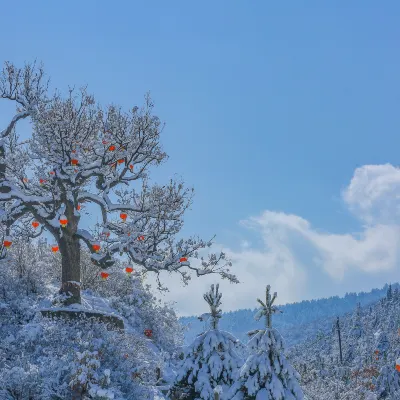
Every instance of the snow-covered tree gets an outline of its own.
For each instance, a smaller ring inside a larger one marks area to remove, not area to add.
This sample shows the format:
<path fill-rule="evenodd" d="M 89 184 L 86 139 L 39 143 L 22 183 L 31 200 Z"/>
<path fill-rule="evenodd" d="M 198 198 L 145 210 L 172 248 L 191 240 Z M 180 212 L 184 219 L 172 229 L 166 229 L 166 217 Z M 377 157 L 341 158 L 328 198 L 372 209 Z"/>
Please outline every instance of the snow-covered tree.
<path fill-rule="evenodd" d="M 362 324 L 361 319 L 361 304 L 357 302 L 357 306 L 355 311 L 353 315 L 353 326 L 351 332 L 351 333 L 355 338 L 359 338 L 362 336 L 363 332 Z"/>
<path fill-rule="evenodd" d="M 386 365 L 381 368 L 379 375 L 377 379 L 377 388 L 378 398 L 383 399 L 396 399 L 400 397 L 400 374 L 396 369 L 394 363 L 390 363 L 390 365 Z"/>
<path fill-rule="evenodd" d="M 237 378 L 239 369 L 243 362 L 235 350 L 238 345 L 238 341 L 231 334 L 218 330 L 218 322 L 221 317 L 221 311 L 220 307 L 222 294 L 219 291 L 219 284 L 215 286 L 211 284 L 211 290 L 204 295 L 204 299 L 208 304 L 210 308 L 210 312 L 202 316 L 210 319 L 211 328 L 197 337 L 192 344 L 185 349 L 183 362 L 178 371 L 175 383 L 171 391 L 171 397 L 177 399 L 181 398 L 190 399 L 214 400 L 214 392 L 217 388 L 220 396 L 220 400 L 228 400 L 228 390 Z"/>
<path fill-rule="evenodd" d="M 192 190 L 185 189 L 183 183 L 172 180 L 164 186 L 149 185 L 148 168 L 159 164 L 168 158 L 160 146 L 161 121 L 152 113 L 153 103 L 147 95 L 143 109 L 134 106 L 128 113 L 113 104 L 103 109 L 84 88 L 77 92 L 71 89 L 65 98 L 58 93 L 50 96 L 43 68 L 34 64 L 19 68 L 7 62 L 0 74 L 0 98 L 12 101 L 16 104 L 16 113 L 4 130 L 0 131 L 0 221 L 6 229 L 0 256 L 5 256 L 6 249 L 21 232 L 29 232 L 31 237 L 36 237 L 47 231 L 52 237 L 61 254 L 62 264 L 62 282 L 60 292 L 66 296 L 65 303 L 80 303 L 80 247 L 83 242 L 91 253 L 91 262 L 104 270 L 115 263 L 115 253 L 126 254 L 132 262 L 143 270 L 155 273 L 161 288 L 159 276 L 162 271 L 179 272 L 185 284 L 191 278 L 185 267 L 195 272 L 198 276 L 215 273 L 233 282 L 237 282 L 236 277 L 230 273 L 224 253 L 210 255 L 204 261 L 198 251 L 211 245 L 212 241 L 205 241 L 195 237 L 185 240 L 174 241 L 182 226 L 184 213 L 192 203 Z M 87 203 L 99 207 L 102 222 L 92 233 L 82 228 L 81 219 Z M 22 142 L 16 132 L 17 122 L 29 117 L 33 134 Z M 134 183 L 141 183 L 135 191 L 130 185 Z M 200 258 L 199 265 L 188 259 Z"/>
<path fill-rule="evenodd" d="M 393 299 L 393 295 L 392 286 L 390 283 L 387 290 L 386 298 L 389 302 L 390 301 Z"/>
<path fill-rule="evenodd" d="M 248 344 L 250 354 L 240 371 L 240 379 L 231 389 L 232 400 L 299 400 L 305 398 L 298 382 L 300 376 L 289 363 L 285 357 L 283 340 L 279 332 L 272 327 L 272 315 L 281 311 L 273 304 L 278 294 L 275 292 L 272 298 L 270 291 L 270 284 L 266 289 L 266 299 L 265 303 L 259 299 L 257 299 L 261 306 L 255 317 L 257 320 L 265 316 L 266 324 L 265 329 L 249 332 L 250 340 Z"/>

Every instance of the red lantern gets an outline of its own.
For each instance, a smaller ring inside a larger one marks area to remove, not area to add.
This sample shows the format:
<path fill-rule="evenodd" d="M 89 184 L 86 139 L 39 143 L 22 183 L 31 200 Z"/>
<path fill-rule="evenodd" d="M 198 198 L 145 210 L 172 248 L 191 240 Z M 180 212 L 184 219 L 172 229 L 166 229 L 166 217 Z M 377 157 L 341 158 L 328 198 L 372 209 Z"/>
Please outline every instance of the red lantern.
<path fill-rule="evenodd" d="M 111 151 L 115 151 L 116 147 L 114 145 L 110 145 L 112 146 L 109 146 L 108 150 Z"/>
<path fill-rule="evenodd" d="M 3 243 L 4 247 L 9 248 L 12 244 L 12 238 L 10 236 L 6 236 L 4 239 Z"/>
<path fill-rule="evenodd" d="M 102 279 L 102 280 L 106 280 L 109 276 L 109 274 L 105 272 L 101 272 L 100 275 Z"/>
<path fill-rule="evenodd" d="M 54 171 L 50 171 L 49 174 L 51 175 L 55 175 L 55 172 Z"/>
<path fill-rule="evenodd" d="M 131 267 L 126 267 L 125 270 L 126 273 L 129 274 L 133 273 L 134 271 L 135 270 Z"/>
<path fill-rule="evenodd" d="M 39 178 L 39 182 L 41 186 L 42 185 L 47 181 L 41 178 L 40 180 Z"/>
<path fill-rule="evenodd" d="M 81 205 L 79 203 L 76 208 L 78 211 L 81 209 Z"/>
<path fill-rule="evenodd" d="M 125 222 L 128 216 L 127 213 L 121 212 L 120 214 L 120 218 L 124 221 L 122 222 Z"/>
<path fill-rule="evenodd" d="M 55 253 L 59 250 L 59 246 L 57 245 L 53 245 L 51 248 L 53 253 Z"/>
<path fill-rule="evenodd" d="M 40 225 L 39 222 L 35 221 L 33 221 L 32 224 L 33 228 L 35 229 Z"/>
<path fill-rule="evenodd" d="M 142 241 L 146 238 L 142 235 L 138 237 L 139 242 L 140 241 Z"/>
<path fill-rule="evenodd" d="M 398 358 L 396 362 L 396 367 L 395 367 L 398 372 L 400 372 L 400 358 Z"/>
<path fill-rule="evenodd" d="M 185 257 L 181 257 L 180 260 L 180 262 L 186 262 L 187 260 L 187 258 Z"/>
<path fill-rule="evenodd" d="M 64 215 L 62 215 L 59 220 L 61 226 L 64 228 L 67 226 L 68 222 L 68 220 L 66 216 Z"/>
<path fill-rule="evenodd" d="M 146 336 L 149 338 L 153 337 L 152 336 L 152 331 L 151 329 L 148 329 L 144 330 L 145 337 Z"/>
<path fill-rule="evenodd" d="M 378 355 L 379 354 L 379 350 L 375 350 L 374 353 L 374 354 Z"/>
<path fill-rule="evenodd" d="M 97 253 L 100 249 L 101 247 L 99 243 L 97 242 L 92 245 L 93 250 Z"/>
<path fill-rule="evenodd" d="M 130 163 L 129 168 L 131 171 L 132 172 L 133 172 L 134 166 L 135 165 L 131 164 Z"/>
<path fill-rule="evenodd" d="M 116 162 L 118 162 L 118 164 L 120 164 L 124 163 L 125 160 L 124 159 L 120 159 Z"/>
<path fill-rule="evenodd" d="M 71 165 L 76 166 L 77 166 L 79 162 L 78 163 L 78 159 L 71 159 Z"/>

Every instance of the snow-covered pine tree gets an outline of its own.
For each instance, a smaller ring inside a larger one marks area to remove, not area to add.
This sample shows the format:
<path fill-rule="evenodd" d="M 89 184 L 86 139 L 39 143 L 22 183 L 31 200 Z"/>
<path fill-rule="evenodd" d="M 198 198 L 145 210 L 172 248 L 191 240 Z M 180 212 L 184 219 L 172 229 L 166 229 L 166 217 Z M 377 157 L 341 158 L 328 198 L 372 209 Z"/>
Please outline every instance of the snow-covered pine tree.
<path fill-rule="evenodd" d="M 357 302 L 357 306 L 353 315 L 353 325 L 351 331 L 352 336 L 356 338 L 360 338 L 363 334 L 363 330 L 361 320 L 361 304 Z"/>
<path fill-rule="evenodd" d="M 65 304 L 80 303 L 80 245 L 85 244 L 91 252 L 91 260 L 100 270 L 113 266 L 115 253 L 126 254 L 131 261 L 143 270 L 155 273 L 158 278 L 161 271 L 179 271 L 186 284 L 190 278 L 188 272 L 181 269 L 188 267 L 199 275 L 217 273 L 233 282 L 237 282 L 236 277 L 229 272 L 224 253 L 210 255 L 197 266 L 191 264 L 189 258 L 199 258 L 198 250 L 208 247 L 213 243 L 196 238 L 174 241 L 183 224 L 183 215 L 192 202 L 192 190 L 184 188 L 181 182 L 173 181 L 163 186 L 149 186 L 148 169 L 153 165 L 158 165 L 167 158 L 160 145 L 161 121 L 152 114 L 153 104 L 147 95 L 143 109 L 134 106 L 128 113 L 113 105 L 103 109 L 84 88 L 77 93 L 71 89 L 65 99 L 60 94 L 50 95 L 43 68 L 28 64 L 21 69 L 7 62 L 0 74 L 0 98 L 16 103 L 16 112 L 4 130 L 0 131 L 0 221 L 7 229 L 0 248 L 0 257 L 6 257 L 6 250 L 21 230 L 29 233 L 29 237 L 38 237 L 46 230 L 52 237 L 62 257 L 62 280 L 60 292 L 66 297 Z M 99 207 L 102 221 L 94 235 L 80 226 L 85 204 Z M 21 141 L 16 132 L 18 122 L 29 117 L 33 133 L 28 140 Z M 138 191 L 129 186 L 134 183 L 141 183 Z"/>
<path fill-rule="evenodd" d="M 392 286 L 390 283 L 387 290 L 386 298 L 389 302 L 390 301 L 393 299 L 393 295 Z"/>
<path fill-rule="evenodd" d="M 221 387 L 220 400 L 228 400 L 227 394 L 230 387 L 238 377 L 238 373 L 243 361 L 236 352 L 238 341 L 230 333 L 218 330 L 218 322 L 222 315 L 222 312 L 220 308 L 222 295 L 219 291 L 218 283 L 216 286 L 212 285 L 210 291 L 204 294 L 204 298 L 210 308 L 210 313 L 203 314 L 203 317 L 207 317 L 210 321 L 210 329 L 198 336 L 185 350 L 183 362 L 178 371 L 175 383 L 171 390 L 171 398 L 176 399 L 184 398 L 190 400 L 196 399 L 209 400 L 214 400 L 214 390 L 219 386 Z M 186 394 L 186 398 L 181 396 Z"/>
<path fill-rule="evenodd" d="M 230 393 L 232 400 L 300 400 L 304 399 L 304 394 L 298 382 L 300 376 L 289 363 L 284 354 L 284 345 L 282 337 L 276 329 L 272 328 L 272 315 L 281 311 L 273 304 L 278 294 L 275 292 L 272 298 L 270 291 L 270 284 L 266 289 L 266 299 L 265 303 L 259 299 L 257 299 L 261 306 L 255 317 L 258 321 L 263 316 L 266 320 L 266 328 L 262 330 L 258 330 L 249 332 L 250 340 L 248 344 L 250 354 L 240 372 L 240 378 L 237 384 L 232 387 Z"/>

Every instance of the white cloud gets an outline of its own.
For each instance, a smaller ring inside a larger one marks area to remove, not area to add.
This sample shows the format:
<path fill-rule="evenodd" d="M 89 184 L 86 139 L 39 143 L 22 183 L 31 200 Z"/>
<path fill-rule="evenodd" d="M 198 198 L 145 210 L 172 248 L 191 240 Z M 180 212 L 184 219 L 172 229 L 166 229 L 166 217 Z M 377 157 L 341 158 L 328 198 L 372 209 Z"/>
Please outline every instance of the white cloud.
<path fill-rule="evenodd" d="M 370 277 L 370 285 L 379 285 L 376 279 L 391 276 L 396 280 L 395 268 L 399 262 L 400 228 L 400 169 L 386 163 L 386 165 L 366 165 L 355 170 L 352 180 L 342 193 L 344 205 L 358 217 L 362 225 L 361 231 L 357 233 L 334 234 L 317 231 L 305 218 L 281 212 L 267 211 L 239 222 L 247 232 L 258 235 L 262 240 L 262 248 L 252 248 L 244 233 L 241 245 L 237 250 L 224 248 L 234 262 L 233 270 L 241 281 L 241 285 L 231 285 L 225 282 L 220 284 L 223 295 L 225 310 L 256 307 L 256 297 L 263 296 L 266 284 L 271 284 L 273 290 L 278 292 L 279 303 L 283 303 L 333 295 L 345 287 L 354 287 L 353 291 L 362 290 L 360 282 Z M 167 280 L 172 292 L 166 297 L 177 302 L 177 310 L 184 315 L 204 312 L 206 308 L 202 295 L 216 279 L 215 277 L 194 278 L 189 287 L 183 288 L 176 285 L 176 276 Z M 354 282 L 354 275 L 359 278 Z"/>

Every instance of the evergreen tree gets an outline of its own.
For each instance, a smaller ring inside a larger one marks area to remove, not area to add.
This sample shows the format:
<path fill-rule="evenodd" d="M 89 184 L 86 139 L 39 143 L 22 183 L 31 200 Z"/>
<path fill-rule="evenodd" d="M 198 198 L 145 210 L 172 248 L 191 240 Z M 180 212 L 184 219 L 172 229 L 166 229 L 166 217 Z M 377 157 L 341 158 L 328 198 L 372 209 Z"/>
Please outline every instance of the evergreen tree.
<path fill-rule="evenodd" d="M 357 306 L 355 311 L 353 315 L 353 326 L 351 332 L 352 336 L 358 338 L 362 337 L 363 331 L 361 323 L 361 304 L 357 302 Z"/>
<path fill-rule="evenodd" d="M 391 301 L 393 298 L 392 286 L 393 285 L 389 284 L 387 291 L 386 297 L 388 301 Z"/>
<path fill-rule="evenodd" d="M 206 400 L 214 400 L 214 391 L 219 385 L 222 389 L 222 393 L 220 393 L 220 400 L 228 400 L 227 396 L 228 390 L 237 378 L 239 373 L 239 369 L 243 361 L 236 352 L 236 348 L 238 341 L 231 334 L 218 330 L 218 323 L 222 313 L 220 308 L 222 295 L 219 291 L 218 283 L 215 288 L 212 284 L 211 289 L 208 293 L 204 294 L 204 298 L 210 307 L 210 313 L 203 314 L 201 318 L 210 320 L 211 324 L 210 329 L 198 336 L 190 346 L 186 349 L 181 367 L 178 371 L 175 383 L 170 392 L 171 399 Z"/>
<path fill-rule="evenodd" d="M 399 289 L 400 288 L 396 287 L 395 288 L 393 291 L 393 296 L 394 300 L 398 300 L 399 298 Z"/>
<path fill-rule="evenodd" d="M 256 321 L 265 316 L 266 322 L 266 329 L 249 332 L 250 340 L 248 344 L 250 355 L 241 369 L 240 374 L 240 380 L 231 388 L 232 400 L 300 400 L 304 399 L 304 395 L 298 383 L 300 376 L 288 362 L 285 357 L 283 340 L 278 331 L 272 328 L 272 315 L 281 311 L 273 304 L 277 296 L 277 292 L 271 297 L 270 290 L 270 284 L 266 289 L 266 302 L 257 299 L 261 306 L 261 308 L 255 316 Z"/>

